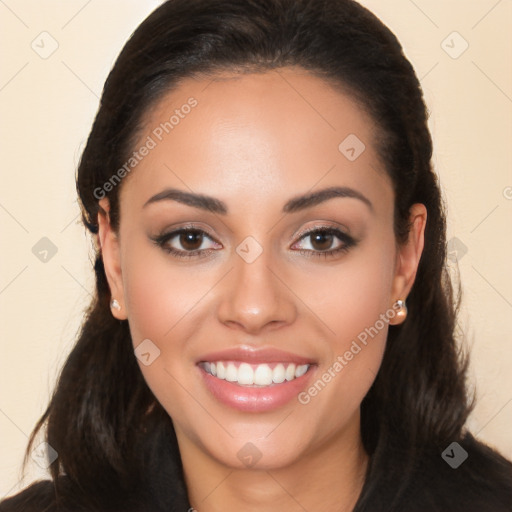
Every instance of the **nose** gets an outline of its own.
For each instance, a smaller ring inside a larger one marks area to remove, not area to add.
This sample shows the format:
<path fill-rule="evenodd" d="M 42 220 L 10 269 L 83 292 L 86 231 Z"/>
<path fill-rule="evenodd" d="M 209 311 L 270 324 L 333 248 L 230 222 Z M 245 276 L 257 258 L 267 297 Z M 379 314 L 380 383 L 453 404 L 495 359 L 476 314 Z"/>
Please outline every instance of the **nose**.
<path fill-rule="evenodd" d="M 233 257 L 234 268 L 221 283 L 220 300 L 217 310 L 217 317 L 220 322 L 232 328 L 237 328 L 249 334 L 256 334 L 268 330 L 273 330 L 293 323 L 297 314 L 297 310 L 293 294 L 286 282 L 285 276 L 278 270 L 279 266 L 273 264 L 270 252 L 264 250 L 256 260 L 249 263 L 235 253 Z"/>

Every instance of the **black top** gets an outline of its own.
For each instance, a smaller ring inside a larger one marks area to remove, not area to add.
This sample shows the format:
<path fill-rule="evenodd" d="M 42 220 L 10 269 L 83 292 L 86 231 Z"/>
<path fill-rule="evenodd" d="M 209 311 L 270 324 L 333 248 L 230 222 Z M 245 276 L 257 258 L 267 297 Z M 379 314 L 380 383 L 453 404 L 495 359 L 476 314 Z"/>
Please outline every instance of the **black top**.
<path fill-rule="evenodd" d="M 468 433 L 460 443 L 468 457 L 460 464 L 465 455 L 457 446 L 448 449 L 441 455 L 437 450 L 419 462 L 405 491 L 394 504 L 381 502 L 376 498 L 364 505 L 360 502 L 356 508 L 357 512 L 512 512 L 512 463 L 486 445 L 475 439 Z M 118 508 L 103 508 L 99 509 L 85 508 L 71 497 L 64 499 L 69 505 L 56 506 L 54 487 L 50 480 L 36 482 L 16 495 L 0 502 L 0 512 L 100 512 L 159 512 L 162 508 L 148 504 L 143 504 Z M 168 512 L 187 512 L 191 506 L 177 500 Z M 67 477 L 62 477 L 62 487 L 65 495 L 67 484 Z M 383 496 L 390 496 L 389 489 L 382 491 Z"/>

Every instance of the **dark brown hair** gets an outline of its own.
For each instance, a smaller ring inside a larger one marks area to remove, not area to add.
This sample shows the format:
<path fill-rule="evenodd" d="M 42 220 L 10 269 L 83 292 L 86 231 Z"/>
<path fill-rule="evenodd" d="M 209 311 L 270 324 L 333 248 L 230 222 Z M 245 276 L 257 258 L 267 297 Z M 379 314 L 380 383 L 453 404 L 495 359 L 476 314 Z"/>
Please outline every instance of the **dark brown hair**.
<path fill-rule="evenodd" d="M 413 289 L 408 298 L 409 316 L 403 325 L 391 326 L 381 369 L 361 406 L 362 440 L 371 460 L 356 511 L 397 510 L 417 473 L 418 461 L 436 458 L 453 441 L 464 441 L 463 427 L 470 411 L 465 386 L 466 360 L 460 355 L 454 335 L 457 314 L 446 266 L 445 218 L 437 178 L 431 167 L 432 143 L 420 84 L 396 37 L 374 15 L 353 0 L 169 0 L 151 14 L 137 29 L 123 49 L 105 83 L 101 103 L 78 168 L 77 185 L 85 226 L 97 234 L 98 199 L 95 193 L 127 160 L 147 110 L 184 78 L 198 74 L 214 76 L 218 71 L 259 72 L 296 65 L 346 89 L 371 115 L 379 129 L 378 150 L 395 191 L 395 229 L 398 243 L 408 234 L 408 214 L 412 203 L 424 203 L 428 212 L 424 250 Z M 95 258 L 96 292 L 77 341 L 64 366 L 50 403 L 33 434 L 47 423 L 47 441 L 60 455 L 51 468 L 55 502 L 72 510 L 187 511 L 188 501 L 179 452 L 171 420 L 148 388 L 136 363 L 127 322 L 113 319 L 109 306 L 110 295 L 100 252 Z M 118 186 L 108 193 L 114 227 L 119 225 Z"/>

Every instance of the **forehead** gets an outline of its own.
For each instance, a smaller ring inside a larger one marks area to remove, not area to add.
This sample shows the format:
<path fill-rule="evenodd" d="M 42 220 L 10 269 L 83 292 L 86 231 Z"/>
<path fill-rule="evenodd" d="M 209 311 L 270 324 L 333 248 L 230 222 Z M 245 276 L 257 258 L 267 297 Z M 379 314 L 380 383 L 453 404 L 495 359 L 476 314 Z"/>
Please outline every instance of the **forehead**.
<path fill-rule="evenodd" d="M 151 146 L 128 179 L 135 184 L 131 188 L 142 201 L 160 188 L 175 185 L 218 197 L 228 197 L 243 188 L 252 191 L 253 196 L 280 196 L 310 190 L 317 183 L 322 186 L 339 185 L 369 188 L 390 186 L 374 146 L 375 124 L 360 106 L 347 94 L 303 70 L 288 68 L 257 74 L 221 74 L 214 77 L 191 78 L 181 81 L 179 86 L 162 98 L 147 114 L 135 151 L 144 145 Z"/>

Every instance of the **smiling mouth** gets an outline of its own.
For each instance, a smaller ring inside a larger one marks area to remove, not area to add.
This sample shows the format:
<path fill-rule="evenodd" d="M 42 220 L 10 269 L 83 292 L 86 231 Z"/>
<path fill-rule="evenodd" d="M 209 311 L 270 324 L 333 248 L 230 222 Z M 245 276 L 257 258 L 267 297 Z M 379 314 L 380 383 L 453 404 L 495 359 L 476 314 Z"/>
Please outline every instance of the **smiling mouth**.
<path fill-rule="evenodd" d="M 224 380 L 245 387 L 254 387 L 263 388 L 281 384 L 292 381 L 306 374 L 310 368 L 312 364 L 298 364 L 286 362 L 280 362 L 257 364 L 252 364 L 236 361 L 203 361 L 198 364 L 205 372 L 219 380 Z"/>

